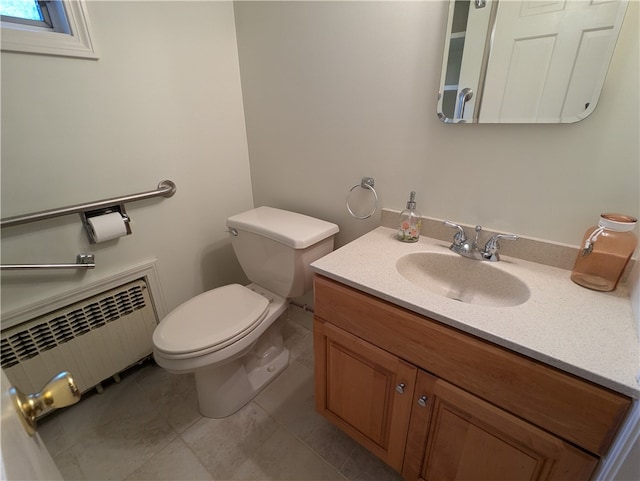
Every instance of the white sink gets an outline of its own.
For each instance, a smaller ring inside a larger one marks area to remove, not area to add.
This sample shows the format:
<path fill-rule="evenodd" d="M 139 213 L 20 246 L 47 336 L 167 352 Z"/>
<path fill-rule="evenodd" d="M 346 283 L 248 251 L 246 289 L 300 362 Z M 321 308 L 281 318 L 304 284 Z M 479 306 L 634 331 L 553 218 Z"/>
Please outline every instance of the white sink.
<path fill-rule="evenodd" d="M 456 254 L 425 252 L 418 252 L 402 256 L 396 263 L 396 269 L 405 279 L 422 288 L 444 297 L 466 303 L 486 306 L 501 307 L 517 306 L 527 301 L 530 295 L 530 291 L 526 284 L 516 277 L 496 267 L 489 262 L 467 259 Z"/>

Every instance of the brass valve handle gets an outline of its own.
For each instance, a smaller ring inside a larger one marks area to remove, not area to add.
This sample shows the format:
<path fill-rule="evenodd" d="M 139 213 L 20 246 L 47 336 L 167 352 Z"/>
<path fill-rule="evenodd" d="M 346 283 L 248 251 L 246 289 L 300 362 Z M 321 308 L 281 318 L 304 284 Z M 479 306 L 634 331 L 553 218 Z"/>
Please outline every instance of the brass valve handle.
<path fill-rule="evenodd" d="M 39 393 L 26 395 L 17 388 L 11 387 L 9 391 L 12 401 L 18 413 L 23 426 L 29 435 L 33 436 L 36 431 L 36 417 L 46 409 L 56 409 L 74 404 L 80 400 L 81 394 L 77 386 L 70 373 L 65 371 L 58 374 L 49 381 Z"/>

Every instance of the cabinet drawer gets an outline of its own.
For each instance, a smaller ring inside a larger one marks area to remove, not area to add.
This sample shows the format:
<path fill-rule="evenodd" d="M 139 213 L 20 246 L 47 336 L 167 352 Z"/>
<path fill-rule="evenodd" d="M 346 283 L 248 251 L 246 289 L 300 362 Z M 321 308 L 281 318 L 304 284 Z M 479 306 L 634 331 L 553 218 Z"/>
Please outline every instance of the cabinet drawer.
<path fill-rule="evenodd" d="M 316 275 L 314 282 L 315 315 L 451 383 L 480 397 L 597 455 L 605 454 L 630 405 L 629 398 L 488 342 L 424 317 L 332 280 Z"/>

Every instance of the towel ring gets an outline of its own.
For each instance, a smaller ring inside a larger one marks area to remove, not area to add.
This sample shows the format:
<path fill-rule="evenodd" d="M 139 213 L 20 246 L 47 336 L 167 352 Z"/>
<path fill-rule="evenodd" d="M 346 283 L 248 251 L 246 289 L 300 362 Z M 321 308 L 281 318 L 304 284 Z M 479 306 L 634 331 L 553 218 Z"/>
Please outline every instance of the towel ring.
<path fill-rule="evenodd" d="M 370 177 L 363 177 L 360 184 L 356 184 L 350 189 L 348 194 L 346 203 L 347 209 L 351 216 L 355 217 L 356 219 L 363 220 L 367 219 L 373 216 L 377 209 L 377 205 L 378 197 L 376 192 L 374 188 L 374 179 Z M 352 210 L 349 202 L 351 194 L 357 187 L 370 190 L 373 195 L 374 199 L 374 206 L 372 211 L 364 216 L 360 216 L 354 213 Z"/>

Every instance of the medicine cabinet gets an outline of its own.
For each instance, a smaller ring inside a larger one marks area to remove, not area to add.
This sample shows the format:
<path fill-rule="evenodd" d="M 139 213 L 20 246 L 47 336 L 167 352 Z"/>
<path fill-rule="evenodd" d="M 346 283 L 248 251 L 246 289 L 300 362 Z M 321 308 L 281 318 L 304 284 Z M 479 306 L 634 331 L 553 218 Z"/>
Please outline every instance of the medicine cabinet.
<path fill-rule="evenodd" d="M 595 109 L 609 66 L 627 7 L 628 0 L 597 1 L 587 0 L 528 1 L 466 0 L 450 0 L 437 113 L 441 120 L 447 123 L 570 123 L 584 119 Z"/>

